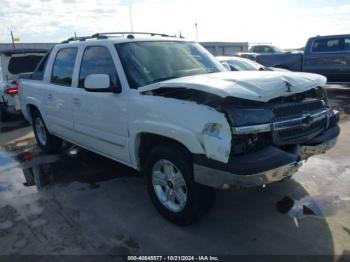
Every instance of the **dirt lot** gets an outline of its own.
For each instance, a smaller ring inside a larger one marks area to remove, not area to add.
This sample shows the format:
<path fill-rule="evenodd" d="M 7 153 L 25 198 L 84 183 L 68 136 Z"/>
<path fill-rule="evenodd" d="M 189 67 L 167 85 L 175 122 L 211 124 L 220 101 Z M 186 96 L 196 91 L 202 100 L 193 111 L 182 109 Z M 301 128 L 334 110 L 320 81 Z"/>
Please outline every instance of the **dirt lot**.
<path fill-rule="evenodd" d="M 350 89 L 332 85 L 329 90 L 331 105 L 341 111 L 341 133 L 336 147 L 326 154 L 310 158 L 292 179 L 264 187 L 239 190 L 235 189 L 218 192 L 216 203 L 211 211 L 198 223 L 189 227 L 178 227 L 164 220 L 153 207 L 148 197 L 143 179 L 134 171 L 129 168 L 81 149 L 67 146 L 65 152 L 60 155 L 44 155 L 36 148 L 31 129 L 22 118 L 0 127 L 0 254 L 105 254 L 109 255 L 130 254 L 190 254 L 194 255 L 213 254 L 217 255 L 232 254 L 267 254 L 350 255 Z"/>

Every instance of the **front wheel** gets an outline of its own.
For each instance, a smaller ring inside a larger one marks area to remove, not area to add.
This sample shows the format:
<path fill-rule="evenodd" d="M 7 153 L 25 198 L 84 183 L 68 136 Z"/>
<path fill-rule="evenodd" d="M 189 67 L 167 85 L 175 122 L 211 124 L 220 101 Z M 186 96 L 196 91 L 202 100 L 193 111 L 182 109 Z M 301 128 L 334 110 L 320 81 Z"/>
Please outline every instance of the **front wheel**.
<path fill-rule="evenodd" d="M 38 145 L 44 152 L 48 153 L 52 153 L 59 152 L 62 146 L 62 140 L 59 138 L 54 136 L 49 133 L 44 122 L 40 113 L 37 110 L 33 112 L 32 120 L 33 122 L 33 128 L 36 140 Z"/>
<path fill-rule="evenodd" d="M 157 146 L 149 153 L 145 166 L 145 172 L 148 190 L 150 196 L 153 203 L 159 212 L 166 218 L 172 222 L 179 225 L 188 225 L 198 220 L 209 208 L 213 203 L 215 196 L 215 190 L 198 184 L 194 182 L 192 162 L 189 153 L 176 147 L 166 146 Z"/>

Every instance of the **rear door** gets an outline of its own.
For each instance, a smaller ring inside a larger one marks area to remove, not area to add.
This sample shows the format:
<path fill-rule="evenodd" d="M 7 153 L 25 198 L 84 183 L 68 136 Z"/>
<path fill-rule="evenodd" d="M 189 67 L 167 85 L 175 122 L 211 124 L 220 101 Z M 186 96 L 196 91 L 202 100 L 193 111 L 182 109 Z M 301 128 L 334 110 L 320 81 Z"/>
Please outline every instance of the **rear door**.
<path fill-rule="evenodd" d="M 46 120 L 49 126 L 50 131 L 58 135 L 68 139 L 72 139 L 74 131 L 73 132 L 74 118 L 73 112 L 72 81 L 78 49 L 77 47 L 60 48 L 55 55 L 51 70 L 51 77 L 45 91 L 44 104 L 45 109 L 44 109 Z"/>
<path fill-rule="evenodd" d="M 325 38 L 314 39 L 306 52 L 304 56 L 304 71 L 307 72 L 317 73 L 326 76 L 329 82 L 349 81 L 350 65 L 350 49 L 350 39 L 343 37 L 329 37 Z"/>
<path fill-rule="evenodd" d="M 91 74 L 107 74 L 110 78 L 111 85 L 120 85 L 120 83 L 116 67 L 117 62 L 115 58 L 117 56 L 116 51 L 113 45 L 104 44 L 88 46 L 83 50 L 78 79 L 78 88 L 75 88 L 74 103 L 74 127 L 76 131 L 75 141 L 78 143 L 107 156 L 128 164 L 130 160 L 127 148 L 128 135 L 127 118 L 127 101 L 125 92 L 117 94 L 110 92 L 89 92 L 84 89 L 84 82 L 87 76 Z M 111 53 L 115 54 L 114 59 Z"/>
<path fill-rule="evenodd" d="M 339 69 L 339 82 L 345 82 L 349 83 L 350 81 L 350 36 L 346 37 L 344 37 L 343 54 L 341 58 L 342 62 L 341 61 L 342 66 Z"/>

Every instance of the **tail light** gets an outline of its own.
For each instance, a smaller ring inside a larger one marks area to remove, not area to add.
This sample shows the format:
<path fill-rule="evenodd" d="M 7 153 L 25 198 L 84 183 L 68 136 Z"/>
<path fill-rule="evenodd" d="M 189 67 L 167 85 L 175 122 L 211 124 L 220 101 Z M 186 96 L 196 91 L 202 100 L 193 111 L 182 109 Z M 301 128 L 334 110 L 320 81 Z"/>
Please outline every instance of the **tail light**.
<path fill-rule="evenodd" d="M 12 84 L 16 86 L 7 87 L 9 88 L 5 89 L 5 93 L 11 95 L 16 95 L 18 94 L 19 82 L 20 81 L 16 80 L 11 83 Z"/>

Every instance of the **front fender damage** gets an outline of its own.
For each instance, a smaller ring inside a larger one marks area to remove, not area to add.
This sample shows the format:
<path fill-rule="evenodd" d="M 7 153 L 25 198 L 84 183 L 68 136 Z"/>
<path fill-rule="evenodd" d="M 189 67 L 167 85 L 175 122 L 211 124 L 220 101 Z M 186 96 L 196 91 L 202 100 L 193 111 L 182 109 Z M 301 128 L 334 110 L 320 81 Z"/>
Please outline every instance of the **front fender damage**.
<path fill-rule="evenodd" d="M 198 119 L 203 119 L 203 126 L 196 126 L 195 131 L 197 134 L 198 141 L 199 141 L 207 158 L 225 163 L 227 163 L 229 159 L 231 148 L 231 141 L 232 137 L 229 123 L 224 113 L 219 109 L 225 100 L 219 96 L 205 92 L 181 87 L 183 88 L 176 88 L 172 89 L 162 88 L 150 91 L 141 92 L 142 94 L 147 95 L 163 97 L 166 99 L 173 99 L 180 100 L 184 103 L 189 104 L 197 108 L 200 107 L 201 115 Z"/>

